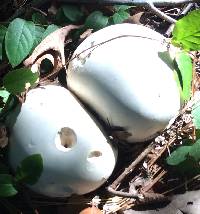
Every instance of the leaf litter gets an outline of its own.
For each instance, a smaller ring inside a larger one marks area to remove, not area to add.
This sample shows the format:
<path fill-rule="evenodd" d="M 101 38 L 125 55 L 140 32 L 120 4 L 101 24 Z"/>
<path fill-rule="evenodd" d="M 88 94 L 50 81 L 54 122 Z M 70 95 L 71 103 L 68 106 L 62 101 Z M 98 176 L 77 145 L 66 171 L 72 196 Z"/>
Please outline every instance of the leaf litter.
<path fill-rule="evenodd" d="M 27 67 L 31 66 L 38 61 L 37 64 L 40 64 L 42 60 L 40 58 L 50 50 L 56 51 L 57 53 L 56 62 L 54 62 L 51 60 L 49 61 L 53 62 L 53 65 L 60 65 L 55 67 L 57 72 L 61 66 L 65 67 L 65 57 L 64 52 L 65 40 L 71 30 L 77 29 L 81 26 L 72 25 L 68 25 L 57 30 L 48 35 L 34 50 L 30 57 L 28 58 L 24 61 L 24 65 Z"/>

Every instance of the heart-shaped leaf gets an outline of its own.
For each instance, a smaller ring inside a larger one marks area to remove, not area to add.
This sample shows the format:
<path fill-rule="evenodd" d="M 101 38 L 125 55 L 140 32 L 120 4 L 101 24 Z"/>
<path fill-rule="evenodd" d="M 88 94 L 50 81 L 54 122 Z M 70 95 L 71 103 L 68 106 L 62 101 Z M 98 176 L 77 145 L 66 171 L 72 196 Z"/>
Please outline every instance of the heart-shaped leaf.
<path fill-rule="evenodd" d="M 121 23 L 125 20 L 128 19 L 129 15 L 129 13 L 123 10 L 119 10 L 118 12 L 114 14 L 111 18 L 112 18 L 113 24 L 117 24 Z"/>
<path fill-rule="evenodd" d="M 95 11 L 91 13 L 86 19 L 85 24 L 85 28 L 94 29 L 92 30 L 96 31 L 103 28 L 107 26 L 109 18 L 106 16 L 104 16 L 102 12 L 98 11 Z"/>
<path fill-rule="evenodd" d="M 173 34 L 172 43 L 175 45 L 181 46 L 183 48 L 189 50 L 197 50 L 197 52 L 200 48 L 200 27 L 199 23 L 200 17 L 200 10 L 195 10 L 191 12 L 186 16 L 176 22 L 174 29 L 172 33 Z"/>
<path fill-rule="evenodd" d="M 188 155 L 189 155 L 191 148 L 191 146 L 182 146 L 180 147 L 173 152 L 172 153 L 167 159 L 167 163 L 170 165 L 177 165 L 186 160 Z"/>
<path fill-rule="evenodd" d="M 34 154 L 30 156 L 21 161 L 20 166 L 17 167 L 17 169 L 16 173 L 15 178 L 17 182 L 21 182 L 32 185 L 36 183 L 41 175 L 41 174 L 43 170 L 43 162 L 42 158 L 40 154 Z"/>
<path fill-rule="evenodd" d="M 9 24 L 8 29 L 6 33 L 5 39 L 5 43 L 6 53 L 10 63 L 11 63 L 12 67 L 14 67 L 20 64 L 25 57 L 29 54 L 33 46 L 35 38 L 35 26 L 33 22 L 28 21 L 18 18 L 16 18 Z"/>
<path fill-rule="evenodd" d="M 3 84 L 7 91 L 8 91 L 13 94 L 18 94 L 25 91 L 25 89 L 27 89 L 35 83 L 36 83 L 39 77 L 39 74 L 37 73 L 33 73 L 30 69 L 24 68 L 20 68 L 22 69 L 17 69 L 12 71 L 7 74 L 6 75 L 3 80 Z"/>

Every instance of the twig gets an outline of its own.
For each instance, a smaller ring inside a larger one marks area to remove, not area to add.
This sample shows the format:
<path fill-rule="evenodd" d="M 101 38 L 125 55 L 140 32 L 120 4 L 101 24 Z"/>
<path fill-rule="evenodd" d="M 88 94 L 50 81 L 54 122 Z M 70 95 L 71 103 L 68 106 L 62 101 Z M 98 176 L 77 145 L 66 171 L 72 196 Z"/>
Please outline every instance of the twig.
<path fill-rule="evenodd" d="M 35 7 L 39 7 L 43 5 L 49 1 L 50 0 L 42 0 L 40 1 L 35 1 L 35 3 L 32 3 L 32 2 L 28 4 L 27 4 L 23 7 L 18 8 L 15 12 L 7 21 L 11 21 L 16 18 L 24 14 L 26 10 L 26 8 Z"/>
<path fill-rule="evenodd" d="M 183 10 L 179 15 L 180 16 L 186 15 L 192 7 L 193 7 L 194 3 L 190 3 L 187 5 L 186 6 Z M 174 27 L 174 24 L 175 23 L 171 24 L 165 34 L 163 34 L 167 37 L 171 37 L 170 36 L 172 32 Z"/>
<path fill-rule="evenodd" d="M 136 166 L 137 165 L 141 162 L 152 149 L 154 147 L 154 143 L 152 143 L 136 158 L 131 164 L 130 166 L 129 164 L 129 167 L 125 169 L 123 173 L 113 182 L 110 186 L 111 189 L 115 190 L 119 184 L 120 184 L 123 179 L 133 171 Z M 109 188 L 108 189 L 109 191 Z"/>
<path fill-rule="evenodd" d="M 200 175 L 198 175 L 192 178 L 187 181 L 186 181 L 183 183 L 182 183 L 179 185 L 173 188 L 162 193 L 164 195 L 174 191 L 175 190 L 176 190 L 185 185 L 186 184 L 188 184 L 197 179 L 200 178 Z"/>
<path fill-rule="evenodd" d="M 149 193 L 145 192 L 144 194 L 143 192 L 144 199 L 140 200 L 142 201 L 136 202 L 136 204 L 141 204 L 139 205 L 143 204 L 152 203 L 164 201 L 169 201 L 169 198 L 163 195 L 164 194 L 154 193 Z"/>
<path fill-rule="evenodd" d="M 44 16 L 48 16 L 46 15 L 48 14 L 39 9 L 35 7 L 31 6 L 31 9 L 36 10 L 34 11 L 38 12 Z"/>
<path fill-rule="evenodd" d="M 176 20 L 167 15 L 154 6 L 154 4 L 150 2 L 149 3 L 148 1 L 147 6 L 148 9 L 159 17 L 173 24 L 177 21 Z"/>
<path fill-rule="evenodd" d="M 174 142 L 177 138 L 175 135 L 173 138 L 169 140 L 169 141 L 159 153 L 159 155 L 149 163 L 148 168 L 149 168 L 160 158 L 162 154 L 166 151 L 167 147 L 173 143 L 174 143 Z"/>
<path fill-rule="evenodd" d="M 138 199 L 143 196 L 137 192 L 133 193 L 124 192 L 115 190 L 111 187 L 109 186 L 107 189 L 109 193 L 110 193 L 117 196 L 125 197 Z"/>
<path fill-rule="evenodd" d="M 148 192 L 161 178 L 167 173 L 164 169 L 149 185 L 145 186 L 142 188 L 142 192 Z"/>

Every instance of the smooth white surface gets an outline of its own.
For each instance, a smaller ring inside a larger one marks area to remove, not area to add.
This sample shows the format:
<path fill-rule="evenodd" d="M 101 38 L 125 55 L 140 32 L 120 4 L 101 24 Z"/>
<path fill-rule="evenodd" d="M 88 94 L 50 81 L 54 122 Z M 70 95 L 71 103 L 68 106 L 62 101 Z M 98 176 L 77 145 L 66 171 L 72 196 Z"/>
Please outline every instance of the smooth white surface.
<path fill-rule="evenodd" d="M 46 86 L 44 87 L 31 90 L 27 96 L 26 101 L 22 106 L 20 111 L 19 107 L 8 119 L 8 123 L 11 133 L 10 139 L 9 159 L 12 167 L 16 168 L 20 161 L 29 155 L 39 153 L 43 156 L 44 170 L 37 184 L 30 186 L 36 192 L 53 197 L 66 197 L 73 193 L 80 194 L 85 194 L 101 186 L 111 174 L 114 168 L 116 160 L 116 150 L 113 149 L 95 123 L 68 90 L 59 86 Z M 59 142 L 58 134 L 63 127 L 67 127 L 73 130 L 76 134 L 76 142 L 72 148 L 66 148 L 58 146 Z M 95 157 L 90 157 L 94 153 Z"/>
<path fill-rule="evenodd" d="M 132 24 L 120 24 L 107 27 L 99 31 L 94 33 L 81 43 L 72 56 L 76 58 L 70 62 L 68 69 L 67 80 L 69 88 L 78 96 L 91 106 L 105 121 L 109 121 L 112 126 L 120 126 L 125 128 L 128 132 L 132 134 L 127 140 L 131 142 L 143 141 L 149 138 L 157 132 L 163 129 L 167 125 L 169 120 L 176 114 L 180 107 L 180 95 L 175 81 L 173 72 L 169 67 L 158 55 L 167 51 L 167 46 L 164 42 L 164 37 L 158 33 L 146 27 Z M 95 44 L 100 44 L 98 47 L 92 48 Z M 168 58 L 167 60 L 171 64 L 173 63 Z"/>

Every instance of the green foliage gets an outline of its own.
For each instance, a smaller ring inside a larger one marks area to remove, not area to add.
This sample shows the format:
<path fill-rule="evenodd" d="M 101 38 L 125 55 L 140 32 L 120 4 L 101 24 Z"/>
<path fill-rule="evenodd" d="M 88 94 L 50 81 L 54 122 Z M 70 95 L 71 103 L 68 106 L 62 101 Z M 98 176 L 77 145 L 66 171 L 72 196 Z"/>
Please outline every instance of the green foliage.
<path fill-rule="evenodd" d="M 122 5 L 115 5 L 114 8 L 116 12 L 121 11 L 125 11 L 133 7 L 134 6 Z"/>
<path fill-rule="evenodd" d="M 8 197 L 13 196 L 17 194 L 17 190 L 15 188 L 13 184 L 13 179 L 11 175 L 7 174 L 0 174 L 0 197 Z"/>
<path fill-rule="evenodd" d="M 2 164 L 0 164 L 0 197 L 5 197 L 14 196 L 18 192 L 15 187 L 18 184 L 23 182 L 24 183 L 32 185 L 36 183 L 40 176 L 43 170 L 43 162 L 42 158 L 40 154 L 35 154 L 30 156 L 29 156 L 23 160 L 22 161 L 18 167 L 17 170 L 15 177 L 11 176 L 13 175 L 8 174 L 8 170 L 7 167 Z"/>
<path fill-rule="evenodd" d="M 130 7 L 131 9 L 131 6 L 123 5 L 116 5 L 114 6 L 115 12 L 109 19 L 109 24 L 119 24 L 124 22 L 124 20 L 128 19 L 130 15 L 129 14 L 127 11 Z"/>
<path fill-rule="evenodd" d="M 11 22 L 8 27 L 5 38 L 5 43 L 6 53 L 9 60 L 10 64 L 14 67 L 20 64 L 25 57 L 29 54 L 33 46 L 35 38 L 35 26 L 33 22 L 22 20 L 24 19 L 17 18 Z"/>
<path fill-rule="evenodd" d="M 10 94 L 10 95 L 7 100 L 6 103 L 5 103 L 1 106 L 0 113 L 0 120 L 3 121 L 4 121 L 5 118 L 9 112 L 13 110 L 14 107 L 18 104 L 18 100 L 15 96 Z"/>
<path fill-rule="evenodd" d="M 56 25 L 52 24 L 50 25 L 49 25 L 45 31 L 42 36 L 42 40 L 46 37 L 51 33 L 60 28 Z"/>
<path fill-rule="evenodd" d="M 0 114 L 1 114 L 7 102 L 10 95 L 10 94 L 7 90 L 3 89 L 0 89 Z"/>
<path fill-rule="evenodd" d="M 25 89 L 27 89 L 31 86 L 37 81 L 39 77 L 38 73 L 34 73 L 29 69 L 25 68 L 21 68 L 12 71 L 6 74 L 3 80 L 4 87 L 5 87 L 7 91 L 13 94 L 18 94 L 25 91 Z"/>
<path fill-rule="evenodd" d="M 190 50 L 200 50 L 200 26 L 199 22 L 200 18 L 200 10 L 196 10 L 189 13 L 189 14 L 176 22 L 173 32 L 173 35 L 172 42 L 174 45 L 182 47 L 183 49 Z"/>
<path fill-rule="evenodd" d="M 192 114 L 193 122 L 195 126 L 196 129 L 200 129 L 200 100 L 198 101 L 193 105 L 192 109 L 192 113 L 190 114 Z"/>
<path fill-rule="evenodd" d="M 34 43 L 32 49 L 33 51 L 34 49 L 42 40 L 44 35 L 45 29 L 44 28 L 39 26 L 35 26 L 35 38 Z"/>
<path fill-rule="evenodd" d="M 181 89 L 181 97 L 183 101 L 187 101 L 190 99 L 191 95 L 192 76 L 192 67 L 193 67 L 191 58 L 190 57 L 187 52 L 182 51 L 177 53 L 175 59 L 177 66 L 177 72 L 178 80 L 177 82 Z"/>
<path fill-rule="evenodd" d="M 20 166 L 17 167 L 17 169 L 15 177 L 16 182 L 22 182 L 31 185 L 35 184 L 38 180 L 41 175 L 41 174 L 43 170 L 43 162 L 42 158 L 40 154 L 34 154 L 30 156 L 29 156 L 23 160 L 22 161 L 20 165 Z"/>
<path fill-rule="evenodd" d="M 102 12 L 98 11 L 95 11 L 91 13 L 86 19 L 85 24 L 85 28 L 89 28 L 94 30 L 95 31 L 99 30 L 107 26 L 109 18 L 106 16 L 104 16 Z"/>
<path fill-rule="evenodd" d="M 3 56 L 3 43 L 4 39 L 7 29 L 5 26 L 1 25 L 0 26 L 0 60 L 2 60 Z"/>
<path fill-rule="evenodd" d="M 123 10 L 120 10 L 114 14 L 111 18 L 111 19 L 114 25 L 115 24 L 123 23 L 123 21 L 129 18 L 129 13 Z"/>
<path fill-rule="evenodd" d="M 180 146 L 180 147 L 173 152 L 172 153 L 167 159 L 167 163 L 172 166 L 176 166 L 176 170 L 177 168 L 181 173 L 194 174 L 200 173 L 200 167 L 199 163 L 200 159 L 200 139 L 198 139 L 195 143 L 191 142 L 190 141 L 186 143 L 187 145 Z"/>
<path fill-rule="evenodd" d="M 61 7 L 61 11 L 62 10 L 64 15 L 66 18 L 66 22 L 76 23 L 80 21 L 83 17 L 84 15 L 80 8 L 81 7 L 79 7 L 72 5 L 64 5 Z"/>

